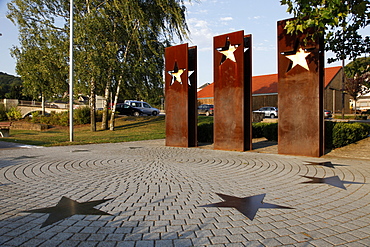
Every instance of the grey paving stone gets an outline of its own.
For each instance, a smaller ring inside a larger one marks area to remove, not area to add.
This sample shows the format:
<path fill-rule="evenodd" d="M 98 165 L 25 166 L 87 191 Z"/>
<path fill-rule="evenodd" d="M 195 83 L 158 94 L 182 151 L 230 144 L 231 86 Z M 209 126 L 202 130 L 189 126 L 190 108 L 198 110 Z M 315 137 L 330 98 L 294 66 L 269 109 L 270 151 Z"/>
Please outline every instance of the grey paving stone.
<path fill-rule="evenodd" d="M 135 247 L 153 247 L 155 246 L 155 242 L 151 240 L 142 240 L 140 241 L 136 241 Z"/>
<path fill-rule="evenodd" d="M 134 241 L 125 241 L 123 242 L 119 242 L 117 243 L 117 247 L 134 247 L 136 242 Z"/>
<path fill-rule="evenodd" d="M 212 236 L 214 237 L 209 237 L 210 242 L 213 244 L 226 244 L 230 243 L 229 239 L 225 236 Z"/>
<path fill-rule="evenodd" d="M 81 242 L 80 241 L 72 240 L 66 240 L 62 242 L 58 247 L 74 247 L 80 245 Z"/>
<path fill-rule="evenodd" d="M 173 245 L 173 241 L 171 240 L 156 240 L 155 243 L 155 247 L 172 247 Z"/>
<path fill-rule="evenodd" d="M 191 239 L 176 239 L 174 240 L 173 241 L 175 247 L 180 247 L 193 246 Z"/>

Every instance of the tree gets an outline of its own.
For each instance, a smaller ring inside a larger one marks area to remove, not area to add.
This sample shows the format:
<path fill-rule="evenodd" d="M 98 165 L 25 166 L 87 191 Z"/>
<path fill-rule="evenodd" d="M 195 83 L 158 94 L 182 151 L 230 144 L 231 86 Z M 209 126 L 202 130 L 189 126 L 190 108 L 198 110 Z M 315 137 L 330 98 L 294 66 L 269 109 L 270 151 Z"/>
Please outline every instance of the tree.
<path fill-rule="evenodd" d="M 6 74 L 7 73 L 0 72 L 0 99 L 4 98 L 13 99 L 25 99 L 24 95 L 22 93 L 22 88 L 23 90 L 21 78 L 19 77 L 14 76 Z"/>
<path fill-rule="evenodd" d="M 287 12 L 294 14 L 295 19 L 289 21 L 286 26 L 287 32 L 292 34 L 302 32 L 310 28 L 315 28 L 316 32 L 307 38 L 315 38 L 316 35 L 325 35 L 326 45 L 325 47 L 326 51 L 334 51 L 336 58 L 329 58 L 327 62 L 332 62 L 347 59 L 353 60 L 365 53 L 370 53 L 370 39 L 368 35 L 364 37 L 358 32 L 370 24 L 369 0 L 281 0 L 281 5 L 287 5 Z"/>
<path fill-rule="evenodd" d="M 370 72 L 370 58 L 368 57 L 360 57 L 362 58 L 358 58 L 347 65 L 345 67 L 345 73 L 348 78 L 352 78 L 360 76 L 366 73 Z M 362 85 L 370 89 L 370 80 L 364 80 Z"/>
<path fill-rule="evenodd" d="M 54 24 L 57 22 L 56 18 L 51 16 L 49 9 L 59 9 L 61 3 L 57 1 L 51 2 L 44 1 L 43 4 L 37 4 L 32 0 L 14 0 L 8 4 L 9 12 L 7 17 L 19 26 L 19 35 L 20 47 L 13 47 L 11 51 L 12 56 L 17 59 L 16 72 L 21 76 L 23 83 L 23 93 L 37 99 L 42 98 L 44 110 L 44 98 L 51 98 L 56 95 L 62 95 L 68 89 L 67 78 L 67 61 L 66 50 L 68 37 L 63 26 L 61 27 Z"/>
<path fill-rule="evenodd" d="M 163 57 L 164 47 L 176 36 L 180 38 L 186 37 L 187 31 L 184 0 L 139 0 L 135 1 L 127 0 L 75 0 L 74 5 L 75 67 L 76 88 L 78 92 L 84 92 L 90 96 L 90 103 L 92 110 L 91 124 L 93 132 L 96 128 L 95 119 L 95 105 L 94 98 L 97 93 L 104 93 L 108 96 L 111 89 L 116 88 L 116 103 L 122 87 L 126 90 L 134 90 L 137 94 L 147 97 L 152 89 L 157 87 L 162 88 Z M 62 0 L 13 0 L 8 6 L 10 11 L 9 18 L 20 26 L 21 39 L 28 41 L 21 44 L 18 60 L 21 61 L 33 44 L 41 51 L 37 54 L 33 54 L 32 63 L 38 60 L 44 62 L 38 55 L 51 53 L 48 49 L 56 48 L 59 52 L 55 52 L 56 56 L 67 65 L 68 61 L 67 47 L 69 30 L 68 20 L 69 2 Z M 50 78 L 53 72 L 51 66 L 43 66 L 46 70 L 27 69 L 37 81 L 33 88 L 38 88 L 40 84 L 50 88 L 55 81 Z M 114 129 L 114 107 L 111 119 L 111 129 Z M 48 43 L 50 36 L 55 43 Z M 152 65 L 160 61 L 161 65 Z M 148 68 L 146 71 L 143 65 Z"/>
<path fill-rule="evenodd" d="M 346 78 L 345 85 L 345 90 L 354 100 L 354 105 L 353 109 L 355 110 L 355 115 L 357 112 L 357 108 L 356 104 L 359 97 L 370 92 L 370 89 L 364 86 L 365 82 L 370 80 L 370 72 L 368 72 L 361 75 L 350 78 Z"/>

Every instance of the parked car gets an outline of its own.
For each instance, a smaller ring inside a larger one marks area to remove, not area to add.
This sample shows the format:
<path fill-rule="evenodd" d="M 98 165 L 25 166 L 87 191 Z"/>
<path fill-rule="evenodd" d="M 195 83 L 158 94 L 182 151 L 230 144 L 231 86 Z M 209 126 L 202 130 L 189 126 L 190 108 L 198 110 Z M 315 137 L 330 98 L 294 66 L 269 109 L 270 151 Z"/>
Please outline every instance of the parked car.
<path fill-rule="evenodd" d="M 332 112 L 328 110 L 324 110 L 324 118 L 331 118 L 332 116 Z"/>
<path fill-rule="evenodd" d="M 263 107 L 258 110 L 252 111 L 255 112 L 260 112 L 265 114 L 265 117 L 268 117 L 273 118 L 278 117 L 278 108 L 276 107 Z"/>
<path fill-rule="evenodd" d="M 207 116 L 213 115 L 214 113 L 214 105 L 208 104 L 203 104 L 199 106 L 198 107 L 198 114 L 205 114 Z"/>
<path fill-rule="evenodd" d="M 137 117 L 143 114 L 143 112 L 139 109 L 130 106 L 130 105 L 122 103 L 118 103 L 116 106 L 116 111 L 121 115 L 135 116 Z"/>
<path fill-rule="evenodd" d="M 160 113 L 159 109 L 155 108 L 151 106 L 147 102 L 131 100 L 125 100 L 124 104 L 125 103 L 129 105 L 134 108 L 139 109 L 145 114 L 150 115 L 156 116 Z"/>

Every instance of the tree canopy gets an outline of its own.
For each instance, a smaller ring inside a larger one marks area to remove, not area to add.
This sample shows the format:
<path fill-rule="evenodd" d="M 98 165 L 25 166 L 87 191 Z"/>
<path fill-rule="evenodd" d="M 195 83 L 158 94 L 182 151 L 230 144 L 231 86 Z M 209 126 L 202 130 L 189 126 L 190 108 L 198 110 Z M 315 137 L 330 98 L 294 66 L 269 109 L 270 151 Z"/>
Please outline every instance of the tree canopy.
<path fill-rule="evenodd" d="M 6 98 L 11 99 L 21 99 L 23 98 L 22 91 L 22 82 L 20 77 L 18 77 L 1 72 L 0 73 L 0 99 Z"/>
<path fill-rule="evenodd" d="M 95 108 L 94 99 L 95 94 L 104 94 L 108 99 L 109 92 L 116 91 L 117 98 L 123 89 L 125 95 L 133 99 L 142 99 L 156 104 L 163 91 L 163 60 L 164 48 L 170 44 L 176 36 L 179 40 L 186 38 L 188 31 L 185 18 L 186 7 L 183 0 L 74 0 L 74 37 L 75 91 L 89 95 L 93 102 L 91 106 Z M 69 2 L 62 0 L 12 0 L 8 5 L 9 11 L 8 18 L 19 26 L 20 36 L 20 47 L 13 47 L 13 54 L 17 60 L 17 73 L 23 77 L 25 86 L 29 94 L 43 93 L 56 94 L 66 92 L 68 84 L 67 73 L 69 61 L 68 52 L 69 20 Z M 93 115 L 96 110 L 92 109 Z"/>
<path fill-rule="evenodd" d="M 345 59 L 353 60 L 362 55 L 370 52 L 370 37 L 361 35 L 359 32 L 370 24 L 370 12 L 369 10 L 370 4 L 368 0 L 281 0 L 281 4 L 287 6 L 287 12 L 293 14 L 296 19 L 288 21 L 286 28 L 288 33 L 301 33 L 310 28 L 315 28 L 316 31 L 311 38 L 315 38 L 319 35 L 325 36 L 326 44 L 325 50 L 332 51 L 336 54 L 334 58 L 329 58 L 328 61 L 332 62 Z"/>

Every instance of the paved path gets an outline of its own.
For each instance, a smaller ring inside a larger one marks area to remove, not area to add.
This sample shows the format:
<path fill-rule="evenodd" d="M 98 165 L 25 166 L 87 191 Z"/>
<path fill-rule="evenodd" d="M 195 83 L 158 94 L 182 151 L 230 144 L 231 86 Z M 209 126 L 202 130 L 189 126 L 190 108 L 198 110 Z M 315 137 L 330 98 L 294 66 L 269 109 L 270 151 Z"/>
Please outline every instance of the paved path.
<path fill-rule="evenodd" d="M 194 148 L 181 148 L 165 147 L 163 140 L 139 142 L 40 148 L 17 148 L 0 149 L 0 246 L 168 246 L 370 246 L 370 161 L 365 159 L 321 158 L 312 158 L 251 152 L 233 152 Z M 240 201 L 245 202 L 247 211 L 256 206 L 260 207 L 251 219 L 237 210 Z M 237 208 L 223 207 L 200 207 L 224 201 L 216 193 L 243 198 L 232 200 L 224 197 L 226 206 L 233 205 Z M 264 201 L 247 201 L 257 195 Z M 271 208 L 276 205 L 292 208 Z M 38 209 L 38 212 L 24 212 Z"/>

